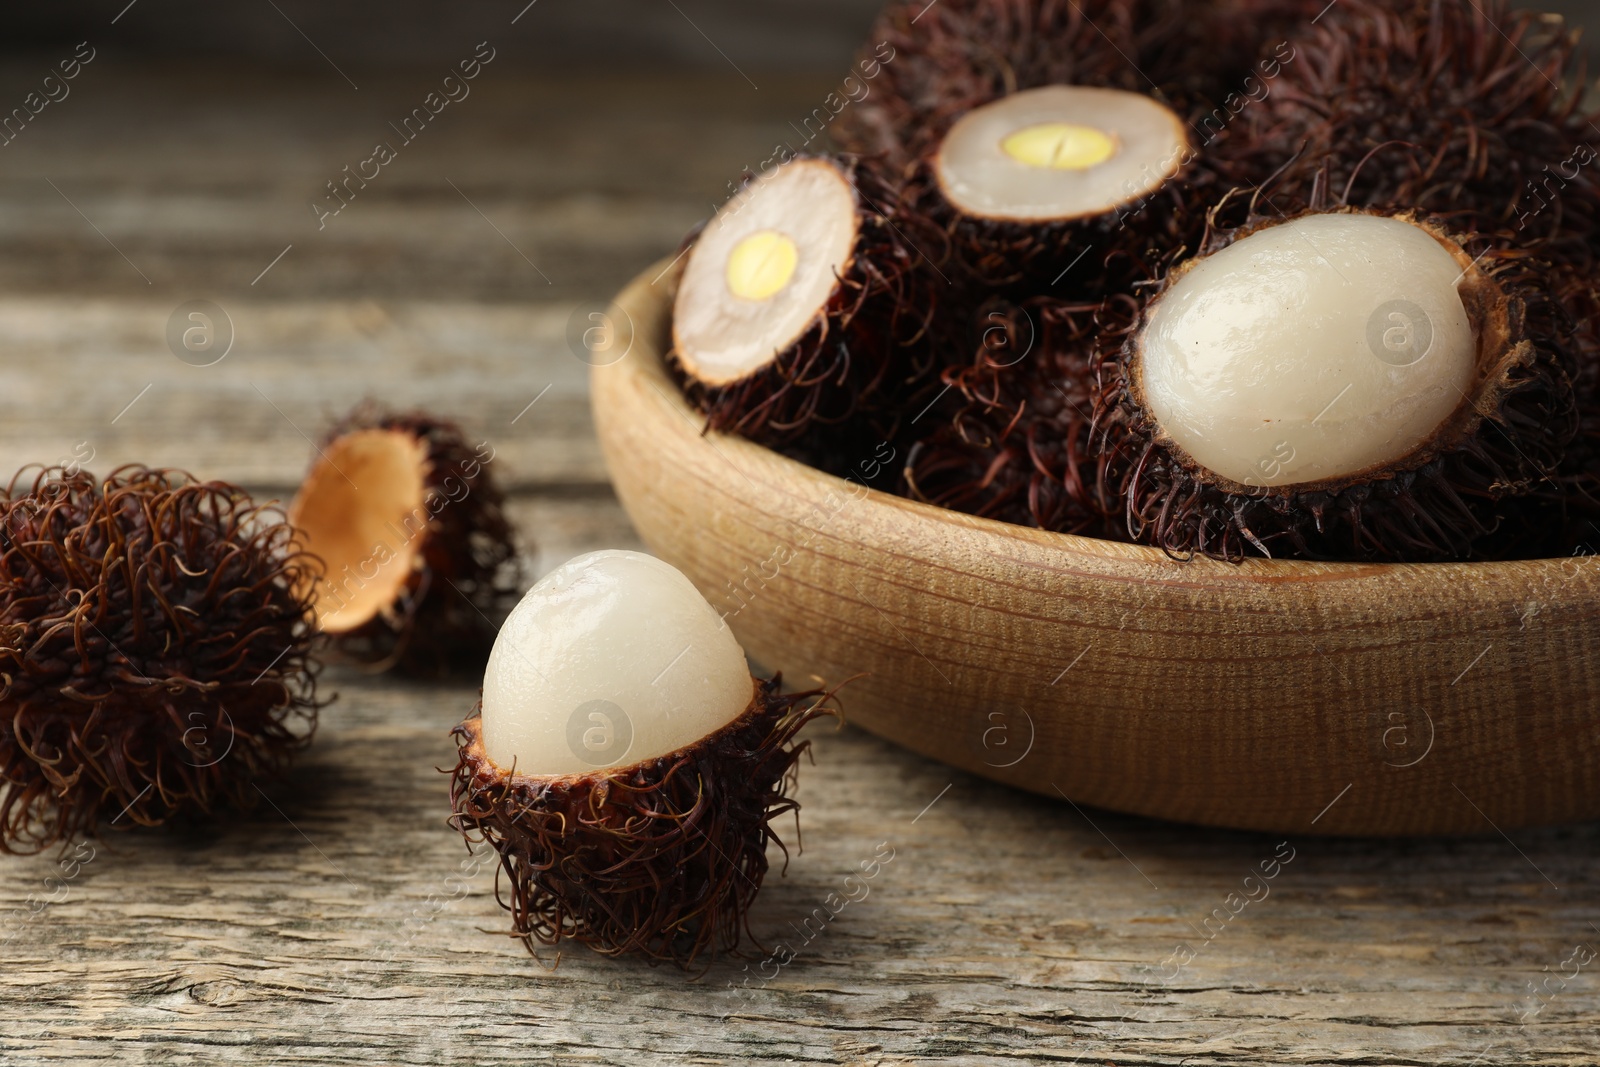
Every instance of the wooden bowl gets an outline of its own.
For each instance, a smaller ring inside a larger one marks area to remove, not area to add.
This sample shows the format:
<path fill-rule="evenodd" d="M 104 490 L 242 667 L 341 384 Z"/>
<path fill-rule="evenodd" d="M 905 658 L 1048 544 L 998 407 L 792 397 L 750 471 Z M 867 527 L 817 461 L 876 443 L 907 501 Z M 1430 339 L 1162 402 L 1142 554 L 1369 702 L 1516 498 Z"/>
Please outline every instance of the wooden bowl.
<path fill-rule="evenodd" d="M 1150 548 L 1026 529 L 910 502 L 819 472 L 741 439 L 709 434 L 663 370 L 674 276 L 656 266 L 617 297 L 634 333 L 627 356 L 593 371 L 593 400 L 599 434 L 618 495 L 648 547 L 683 570 L 721 611 L 752 658 L 798 684 L 852 680 L 840 696 L 848 720 L 920 753 L 986 777 L 1078 804 L 1227 827 L 1355 835 L 1485 832 L 1600 815 L 1600 559 L 1416 565 L 1176 562 Z"/>

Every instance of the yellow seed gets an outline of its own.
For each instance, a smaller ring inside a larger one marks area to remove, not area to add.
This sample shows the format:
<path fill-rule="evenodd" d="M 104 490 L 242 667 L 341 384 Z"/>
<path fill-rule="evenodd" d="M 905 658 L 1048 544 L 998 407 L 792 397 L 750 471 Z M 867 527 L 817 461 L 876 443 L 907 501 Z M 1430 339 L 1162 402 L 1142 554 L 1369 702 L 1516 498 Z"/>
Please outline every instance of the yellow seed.
<path fill-rule="evenodd" d="M 1117 144 L 1111 135 L 1093 127 L 1052 121 L 1027 127 L 1008 135 L 1001 143 L 1002 150 L 1011 158 L 1025 165 L 1044 169 L 1067 170 L 1085 170 L 1109 159 L 1117 152 Z"/>
<path fill-rule="evenodd" d="M 798 257 L 795 242 L 784 234 L 769 230 L 755 233 L 743 239 L 734 247 L 727 260 L 726 277 L 728 288 L 736 297 L 754 301 L 764 301 L 774 296 L 788 284 L 795 272 Z"/>

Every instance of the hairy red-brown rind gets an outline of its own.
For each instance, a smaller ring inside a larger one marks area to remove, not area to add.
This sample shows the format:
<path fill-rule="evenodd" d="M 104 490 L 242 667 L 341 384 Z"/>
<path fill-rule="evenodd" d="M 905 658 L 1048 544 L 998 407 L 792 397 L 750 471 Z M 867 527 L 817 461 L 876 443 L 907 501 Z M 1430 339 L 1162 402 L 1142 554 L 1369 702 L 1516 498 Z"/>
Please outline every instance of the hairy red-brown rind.
<path fill-rule="evenodd" d="M 497 899 L 511 913 L 513 932 L 530 949 L 571 939 L 607 956 L 636 955 L 689 968 L 701 957 L 736 949 L 748 928 L 748 911 L 768 869 L 766 849 L 771 842 L 786 850 L 772 823 L 800 807 L 787 793 L 809 741 L 794 743 L 797 732 L 817 716 L 832 714 L 821 691 L 781 695 L 779 678 L 757 682 L 751 706 L 733 722 L 683 750 L 627 767 L 580 775 L 535 778 L 501 768 L 484 754 L 477 711 L 454 730 L 460 756 L 451 780 L 453 824 L 470 843 L 487 842 L 499 854 L 504 882 L 497 880 Z"/>
<path fill-rule="evenodd" d="M 1054 531 L 1104 537 L 1116 535 L 1106 504 L 1107 454 L 1097 447 L 1091 430 L 1097 397 L 1095 356 L 1098 342 L 1119 310 L 1130 316 L 1131 300 L 1077 303 L 1040 297 L 1016 303 L 996 300 L 980 308 L 975 321 L 972 361 L 943 371 L 954 412 L 911 448 L 904 467 L 905 493 L 911 498 L 983 517 Z"/>
<path fill-rule="evenodd" d="M 29 481 L 24 470 L 0 497 L 0 852 L 34 852 L 103 826 L 149 826 L 226 807 L 250 808 L 259 800 L 259 784 L 281 776 L 314 731 L 317 713 L 308 590 L 317 562 L 301 552 L 278 510 L 255 505 L 242 489 L 220 482 L 200 482 L 185 473 L 127 466 L 102 479 L 64 468 L 45 468 Z"/>
<path fill-rule="evenodd" d="M 523 578 L 516 533 L 505 512 L 504 497 L 484 460 L 456 423 L 422 410 L 389 412 L 369 402 L 356 407 L 323 437 L 318 455 L 347 434 L 376 429 L 408 434 L 425 444 L 423 506 L 429 517 L 415 552 L 420 562 L 389 607 L 355 630 L 332 636 L 331 643 L 340 656 L 373 670 L 395 669 L 403 674 L 434 677 L 482 669 L 502 620 L 516 602 Z M 458 479 L 464 488 L 458 493 L 447 489 L 448 479 Z M 436 509 L 429 505 L 442 497 L 446 502 Z M 340 575 L 328 574 L 329 582 L 338 583 Z"/>

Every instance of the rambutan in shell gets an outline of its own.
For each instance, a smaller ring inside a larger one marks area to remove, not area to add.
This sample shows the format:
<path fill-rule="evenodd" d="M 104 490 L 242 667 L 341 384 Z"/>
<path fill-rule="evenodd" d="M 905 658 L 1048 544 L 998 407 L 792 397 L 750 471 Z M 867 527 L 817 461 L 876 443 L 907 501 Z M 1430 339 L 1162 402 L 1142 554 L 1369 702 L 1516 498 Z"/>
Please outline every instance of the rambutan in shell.
<path fill-rule="evenodd" d="M 530 950 L 571 939 L 607 956 L 637 955 L 686 968 L 736 948 L 749 932 L 748 912 L 767 872 L 766 846 L 773 842 L 789 854 L 772 826 L 775 819 L 798 810 L 799 803 L 787 795 L 809 741 L 794 742 L 795 735 L 816 717 L 834 714 L 821 691 L 782 695 L 776 678 L 757 682 L 751 705 L 737 719 L 699 741 L 665 756 L 587 774 L 535 777 L 502 768 L 485 754 L 478 711 L 454 730 L 460 755 L 451 780 L 452 824 L 470 844 L 487 842 L 501 857 L 496 899 L 511 913 L 513 932 Z"/>
<path fill-rule="evenodd" d="M 35 852 L 105 826 L 149 825 L 258 803 L 260 784 L 282 776 L 314 730 L 317 714 L 309 586 L 318 566 L 295 542 L 293 530 L 276 510 L 255 505 L 241 488 L 180 473 L 128 465 L 100 480 L 77 470 L 45 468 L 29 481 L 24 470 L 0 496 L 0 852 Z"/>
<path fill-rule="evenodd" d="M 1401 215 L 1454 248 L 1465 279 L 1458 286 L 1479 344 L 1478 378 L 1471 396 L 1420 448 L 1388 465 L 1324 482 L 1272 487 L 1237 484 L 1203 468 L 1163 433 L 1141 398 L 1137 370 L 1140 332 L 1160 300 L 1191 265 L 1258 231 L 1316 211 L 1282 217 L 1254 218 L 1238 229 L 1214 232 L 1201 255 L 1173 269 L 1144 304 L 1119 353 L 1103 361 L 1096 424 L 1103 451 L 1115 453 L 1128 536 L 1179 557 L 1202 555 L 1235 562 L 1249 555 L 1412 562 L 1475 557 L 1513 507 L 1508 501 L 1549 489 L 1578 425 L 1570 323 L 1550 275 L 1508 235 L 1451 236 L 1438 219 Z"/>
<path fill-rule="evenodd" d="M 319 476 L 341 493 L 348 483 L 326 458 L 340 440 L 354 434 L 375 430 L 399 434 L 418 442 L 424 457 L 421 467 L 423 514 L 413 534 L 397 528 L 391 551 L 409 551 L 413 566 L 392 601 L 359 626 L 327 634 L 338 656 L 376 672 L 392 668 L 407 675 L 436 677 L 482 669 L 501 621 L 514 605 L 524 577 L 517 535 L 506 514 L 504 496 L 489 469 L 494 456 L 470 444 L 458 424 L 422 410 L 390 412 L 368 402 L 351 411 L 323 436 L 307 487 Z M 330 560 L 319 596 L 339 599 L 351 576 L 337 573 Z M 291 522 L 302 523 L 308 503 L 305 486 L 288 510 Z"/>

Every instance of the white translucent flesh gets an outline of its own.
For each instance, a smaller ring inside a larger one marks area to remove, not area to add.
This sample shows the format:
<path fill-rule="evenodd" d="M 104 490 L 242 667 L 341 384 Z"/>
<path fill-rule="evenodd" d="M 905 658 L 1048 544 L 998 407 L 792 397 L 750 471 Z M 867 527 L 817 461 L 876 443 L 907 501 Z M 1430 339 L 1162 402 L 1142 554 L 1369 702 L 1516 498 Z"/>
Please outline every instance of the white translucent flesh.
<path fill-rule="evenodd" d="M 1233 482 L 1259 486 L 1283 486 L 1340 478 L 1388 466 L 1411 455 L 1465 400 L 1475 378 L 1477 340 L 1457 288 L 1463 269 L 1457 258 L 1425 230 L 1400 219 L 1325 213 L 1258 231 L 1195 265 L 1162 295 L 1141 338 L 1140 377 L 1146 404 L 1162 430 L 1200 465 Z"/>
<path fill-rule="evenodd" d="M 738 717 L 750 704 L 754 685 L 742 649 L 718 615 L 682 573 L 665 562 L 635 551 L 602 551 L 579 556 L 546 575 L 526 594 L 503 625 L 489 658 L 483 686 L 482 734 L 487 756 L 504 769 L 537 776 L 573 774 L 632 764 L 667 754 L 703 738 Z"/>
<path fill-rule="evenodd" d="M 699 237 L 688 259 L 675 301 L 673 327 L 675 347 L 687 370 L 706 385 L 724 385 L 745 378 L 768 364 L 810 327 L 829 300 L 850 260 L 858 230 L 854 193 L 840 168 L 824 160 L 804 159 L 791 162 L 757 180 L 724 206 Z M 769 233 L 785 236 L 796 246 L 795 269 L 778 291 L 762 300 L 737 295 L 729 286 L 729 260 L 746 238 Z"/>
<path fill-rule="evenodd" d="M 964 213 L 978 217 L 1024 221 L 1060 220 L 1098 216 L 1138 200 L 1157 189 L 1181 167 L 1189 144 L 1180 119 L 1167 108 L 1144 95 L 1117 90 L 1074 86 L 1051 86 L 1018 92 L 969 112 L 952 127 L 941 144 L 935 169 L 946 198 Z M 1098 130 L 1115 142 L 1115 151 L 1104 161 L 1079 169 L 1031 165 L 1006 152 L 1007 140 L 1031 128 L 1051 124 L 1065 124 Z"/>

